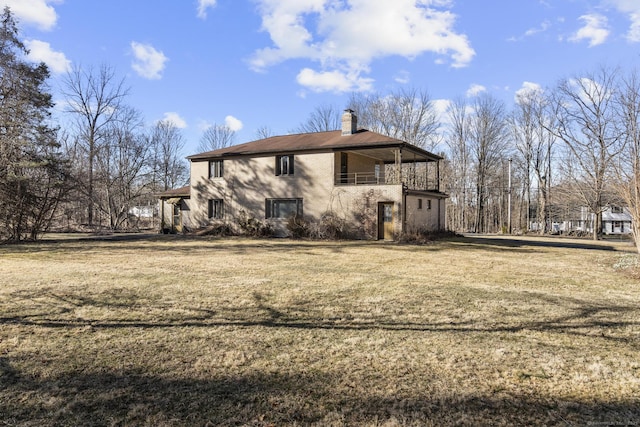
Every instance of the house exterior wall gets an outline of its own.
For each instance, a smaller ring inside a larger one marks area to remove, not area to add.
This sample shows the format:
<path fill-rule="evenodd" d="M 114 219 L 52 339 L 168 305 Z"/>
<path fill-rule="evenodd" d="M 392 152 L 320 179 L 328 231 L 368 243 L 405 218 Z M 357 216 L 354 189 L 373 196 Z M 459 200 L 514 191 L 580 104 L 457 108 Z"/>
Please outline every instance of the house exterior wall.
<path fill-rule="evenodd" d="M 414 230 L 436 228 L 444 224 L 444 200 L 434 197 L 405 195 L 402 185 L 347 185 L 335 184 L 336 171 L 340 173 L 340 153 L 294 154 L 294 174 L 277 176 L 275 172 L 276 156 L 224 158 L 222 178 L 209 178 L 209 161 L 191 161 L 191 179 L 190 220 L 193 227 L 204 227 L 222 221 L 208 218 L 208 200 L 221 199 L 224 204 L 224 216 L 223 221 L 232 225 L 241 212 L 245 211 L 248 216 L 269 223 L 278 235 L 286 235 L 287 218 L 265 218 L 265 199 L 303 199 L 303 215 L 308 222 L 317 223 L 325 213 L 331 212 L 351 227 L 356 237 L 373 239 L 378 238 L 378 219 L 380 203 L 393 203 L 393 226 L 396 236 L 404 231 L 403 225 Z M 376 161 L 365 156 L 349 153 L 348 163 L 349 173 L 357 171 L 371 172 Z M 423 199 L 423 210 L 416 209 L 418 197 Z M 427 198 L 431 199 L 432 209 L 427 209 Z M 405 213 L 405 198 L 410 209 Z M 439 211 L 442 216 L 439 223 Z"/>
<path fill-rule="evenodd" d="M 377 234 L 373 228 L 377 222 L 377 210 L 379 202 L 394 202 L 394 229 L 400 231 L 402 224 L 402 185 L 334 186 L 334 171 L 336 155 L 332 153 L 300 154 L 294 155 L 294 175 L 275 175 L 276 156 L 228 158 L 224 160 L 224 172 L 222 178 L 208 178 L 209 161 L 191 161 L 191 219 L 196 226 L 206 226 L 217 221 L 208 218 L 208 200 L 221 198 L 224 202 L 224 220 L 231 223 L 243 210 L 251 217 L 261 220 L 265 220 L 265 199 L 303 198 L 303 212 L 305 219 L 311 222 L 317 222 L 325 212 L 332 212 L 359 231 L 362 237 L 376 238 Z M 266 220 L 279 234 L 286 234 L 287 220 L 274 218 Z"/>
<path fill-rule="evenodd" d="M 406 221 L 406 232 L 411 233 L 427 230 L 438 230 L 444 227 L 446 223 L 445 212 L 445 203 L 443 199 L 427 195 L 412 195 L 406 197 L 407 210 Z M 419 205 L 419 200 L 422 200 L 422 209 Z"/>

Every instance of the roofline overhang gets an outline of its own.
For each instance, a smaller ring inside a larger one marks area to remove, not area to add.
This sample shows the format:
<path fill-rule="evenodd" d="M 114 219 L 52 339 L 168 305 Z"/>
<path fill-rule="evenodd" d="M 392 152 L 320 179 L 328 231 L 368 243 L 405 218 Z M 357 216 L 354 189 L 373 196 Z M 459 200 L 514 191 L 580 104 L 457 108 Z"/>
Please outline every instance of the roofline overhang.
<path fill-rule="evenodd" d="M 408 189 L 404 191 L 406 195 L 415 195 L 430 196 L 442 199 L 445 199 L 451 197 L 446 193 L 444 193 L 433 190 L 418 190 Z"/>
<path fill-rule="evenodd" d="M 440 156 L 429 152 L 421 148 L 405 142 L 398 143 L 373 144 L 361 145 L 346 144 L 323 148 L 297 148 L 285 150 L 280 149 L 276 150 L 261 150 L 247 151 L 239 153 L 223 153 L 218 155 L 214 155 L 203 153 L 185 157 L 190 161 L 203 161 L 251 157 L 264 157 L 283 154 L 304 154 L 325 153 L 345 151 L 349 150 L 354 151 L 363 151 L 377 149 L 405 149 L 418 155 L 425 158 L 425 161 L 438 161 L 444 158 Z M 402 163 L 409 163 L 415 161 L 415 159 L 405 159 Z"/>

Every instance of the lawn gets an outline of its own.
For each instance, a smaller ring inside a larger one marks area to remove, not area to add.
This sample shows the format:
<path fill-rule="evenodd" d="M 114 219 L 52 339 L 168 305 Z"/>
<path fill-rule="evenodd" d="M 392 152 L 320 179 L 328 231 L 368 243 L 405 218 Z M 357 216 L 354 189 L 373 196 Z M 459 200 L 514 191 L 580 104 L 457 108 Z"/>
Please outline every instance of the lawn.
<path fill-rule="evenodd" d="M 200 238 L 154 236 L 140 239 L 110 240 L 59 239 L 32 244 L 0 246 L 0 425 L 17 426 L 245 426 L 325 426 L 640 425 L 640 281 L 632 268 L 637 260 L 629 243 L 534 238 L 464 237 L 421 246 L 379 242 L 334 242 Z"/>

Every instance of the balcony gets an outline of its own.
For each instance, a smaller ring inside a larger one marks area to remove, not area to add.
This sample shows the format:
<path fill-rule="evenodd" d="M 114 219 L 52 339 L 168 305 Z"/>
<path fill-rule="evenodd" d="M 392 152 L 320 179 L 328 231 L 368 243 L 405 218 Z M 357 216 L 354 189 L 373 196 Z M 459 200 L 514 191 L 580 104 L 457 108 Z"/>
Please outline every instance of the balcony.
<path fill-rule="evenodd" d="M 405 188 L 409 190 L 430 191 L 439 192 L 439 184 L 436 175 L 430 176 L 427 169 L 421 171 L 417 173 L 410 168 L 406 168 L 410 170 L 404 171 L 401 175 L 392 170 L 387 170 L 384 172 L 364 172 L 342 173 L 337 173 L 334 180 L 335 186 L 372 185 L 394 185 L 403 184 Z"/>

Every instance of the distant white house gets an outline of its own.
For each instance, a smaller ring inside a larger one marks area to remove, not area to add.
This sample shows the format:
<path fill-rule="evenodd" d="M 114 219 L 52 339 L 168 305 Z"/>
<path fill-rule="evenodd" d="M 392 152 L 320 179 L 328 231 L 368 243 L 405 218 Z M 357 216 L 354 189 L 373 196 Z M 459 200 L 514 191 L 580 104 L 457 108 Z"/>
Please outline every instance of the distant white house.
<path fill-rule="evenodd" d="M 582 207 L 573 211 L 561 221 L 551 223 L 550 228 L 550 233 L 585 233 L 589 234 L 593 232 L 596 216 L 586 207 Z M 607 205 L 602 213 L 602 234 L 609 235 L 630 235 L 632 232 L 632 223 L 631 216 L 627 208 L 615 205 Z M 536 222 L 530 222 L 530 231 L 538 231 L 542 225 Z"/>
<path fill-rule="evenodd" d="M 632 230 L 632 223 L 631 216 L 626 207 L 611 205 L 602 213 L 602 233 L 610 235 L 622 235 L 631 234 Z"/>
<path fill-rule="evenodd" d="M 629 235 L 632 231 L 631 215 L 629 213 L 627 208 L 615 205 L 607 205 L 602 213 L 602 233 L 606 235 Z M 588 233 L 592 233 L 595 222 L 595 215 L 585 207 L 581 207 L 579 218 L 559 223 L 559 231 L 563 232 L 580 231 Z"/>
<path fill-rule="evenodd" d="M 154 205 L 147 205 L 145 206 L 134 206 L 130 208 L 128 212 L 129 214 L 138 218 L 153 218 L 158 208 Z"/>

